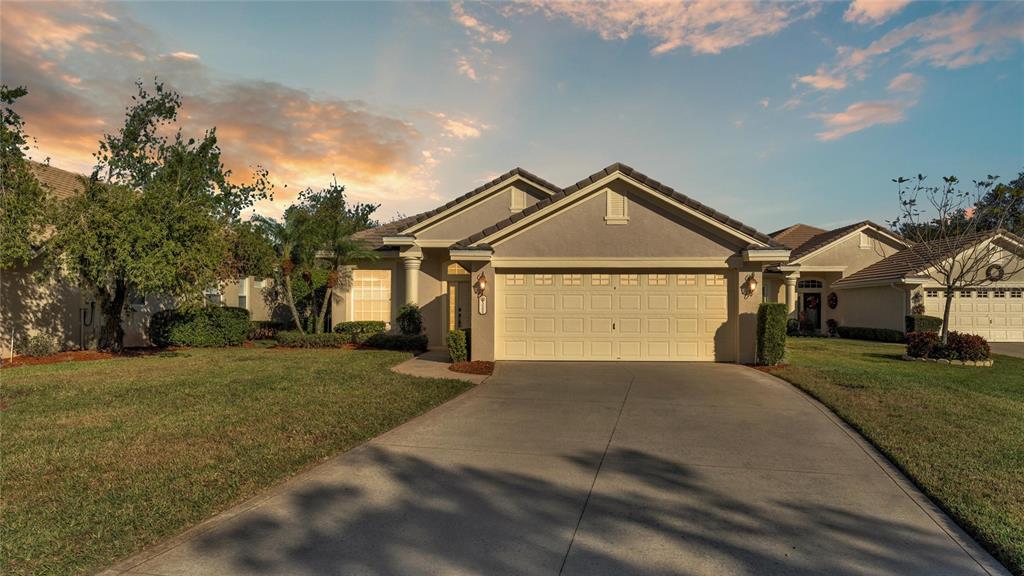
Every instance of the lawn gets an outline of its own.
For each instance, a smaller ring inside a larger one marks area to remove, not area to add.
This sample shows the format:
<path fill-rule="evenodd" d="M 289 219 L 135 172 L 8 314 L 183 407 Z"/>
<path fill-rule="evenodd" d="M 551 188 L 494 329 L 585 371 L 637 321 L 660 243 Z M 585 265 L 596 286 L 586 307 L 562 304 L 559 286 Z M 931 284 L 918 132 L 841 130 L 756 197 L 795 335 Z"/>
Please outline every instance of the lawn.
<path fill-rule="evenodd" d="M 1024 576 L 1024 359 L 996 356 L 993 368 L 963 367 L 901 361 L 902 345 L 831 339 L 790 339 L 787 345 L 788 365 L 771 371 L 808 392 L 857 429 L 895 463 L 984 546 L 1015 573 Z"/>
<path fill-rule="evenodd" d="M 0 374 L 0 460 L 1 574 L 74 574 L 93 571 L 187 527 L 335 453 L 346 450 L 452 398 L 470 386 L 462 381 L 422 379 L 397 374 L 388 369 L 410 356 L 404 353 L 380 351 L 241 349 L 190 350 L 155 356 L 5 369 Z"/>

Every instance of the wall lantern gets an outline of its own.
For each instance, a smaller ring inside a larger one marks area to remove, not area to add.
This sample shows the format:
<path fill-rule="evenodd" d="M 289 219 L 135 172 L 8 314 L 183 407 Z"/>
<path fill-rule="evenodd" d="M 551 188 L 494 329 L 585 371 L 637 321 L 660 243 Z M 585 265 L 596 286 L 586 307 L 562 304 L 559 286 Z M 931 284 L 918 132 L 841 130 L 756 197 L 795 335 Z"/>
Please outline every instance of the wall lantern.
<path fill-rule="evenodd" d="M 752 273 L 748 275 L 748 276 L 743 283 L 740 288 L 744 298 L 748 298 L 755 294 L 757 289 L 758 283 L 755 275 Z"/>
<path fill-rule="evenodd" d="M 486 298 L 487 281 L 486 276 L 482 273 L 480 273 L 473 285 L 474 290 L 478 297 L 478 313 L 484 316 L 487 312 L 487 296 Z"/>

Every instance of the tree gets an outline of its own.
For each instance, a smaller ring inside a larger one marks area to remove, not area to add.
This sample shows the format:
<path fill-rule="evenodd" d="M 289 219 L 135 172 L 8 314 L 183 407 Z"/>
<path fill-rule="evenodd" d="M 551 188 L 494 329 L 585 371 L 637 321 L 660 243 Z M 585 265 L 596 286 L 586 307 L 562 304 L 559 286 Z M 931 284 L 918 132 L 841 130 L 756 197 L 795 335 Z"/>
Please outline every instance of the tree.
<path fill-rule="evenodd" d="M 95 295 L 104 319 L 97 346 L 102 350 L 122 350 L 124 333 L 122 323 L 127 304 L 133 296 L 159 295 L 173 299 L 182 307 L 202 303 L 202 290 L 229 278 L 224 262 L 229 258 L 233 227 L 238 223 L 240 212 L 258 199 L 270 196 L 264 170 L 257 169 L 251 184 L 240 185 L 230 182 L 231 172 L 223 166 L 215 129 L 207 130 L 201 139 L 186 139 L 179 128 L 169 136 L 181 105 L 180 96 L 157 82 L 152 93 L 137 82 L 138 91 L 127 108 L 123 127 L 115 134 L 105 134 L 96 154 L 97 163 L 83 193 L 60 203 L 55 220 L 55 234 L 46 247 L 55 270 L 64 270 L 74 275 Z"/>
<path fill-rule="evenodd" d="M 12 268 L 17 265 L 26 266 L 34 255 L 34 243 L 41 242 L 48 220 L 48 203 L 46 191 L 32 171 L 26 153 L 30 148 L 28 135 L 24 132 L 24 122 L 13 108 L 14 102 L 28 93 L 24 87 L 12 88 L 2 85 L 0 89 L 0 100 L 3 106 L 0 116 L 0 270 Z"/>
<path fill-rule="evenodd" d="M 283 288 L 283 298 L 290 311 L 294 323 L 297 330 L 304 333 L 303 322 L 296 305 L 294 285 L 294 275 L 297 269 L 306 267 L 313 256 L 307 236 L 308 213 L 304 208 L 294 205 L 286 209 L 282 221 L 259 215 L 254 216 L 253 223 L 264 235 L 276 251 L 277 260 L 274 269 L 274 275 L 277 285 Z"/>
<path fill-rule="evenodd" d="M 954 294 L 958 290 L 985 285 L 1024 270 L 1024 254 L 1020 254 L 1020 244 L 1013 248 L 1008 246 L 1021 239 L 1001 244 L 995 240 L 1005 234 L 1007 224 L 1014 216 L 1006 201 L 1012 194 L 1000 192 L 993 201 L 991 194 L 999 188 L 997 175 L 974 181 L 974 191 L 961 190 L 956 176 L 944 177 L 938 186 L 926 185 L 926 176 L 918 175 L 916 179 L 896 178 L 900 209 L 899 216 L 889 224 L 912 243 L 909 255 L 920 272 L 942 287 L 946 299 L 943 313 L 942 342 L 946 344 L 949 331 L 949 317 Z"/>
<path fill-rule="evenodd" d="M 973 208 L 973 216 L 978 219 L 978 229 L 991 229 L 1003 228 L 1019 236 L 1024 236 L 1024 172 L 1020 172 L 1016 179 L 1006 184 L 999 183 L 981 197 Z"/>
<path fill-rule="evenodd" d="M 308 223 L 309 242 L 314 249 L 314 264 L 328 269 L 327 290 L 317 306 L 315 290 L 313 303 L 316 316 L 314 330 L 318 333 L 323 331 L 328 307 L 339 290 L 344 291 L 349 287 L 351 279 L 345 266 L 359 260 L 371 260 L 377 257 L 375 252 L 364 244 L 352 238 L 352 234 L 377 225 L 372 216 L 380 205 L 363 203 L 349 203 L 345 193 L 345 187 L 338 184 L 336 180 L 326 188 L 316 191 L 310 188 L 300 194 L 302 206 L 310 216 Z"/>

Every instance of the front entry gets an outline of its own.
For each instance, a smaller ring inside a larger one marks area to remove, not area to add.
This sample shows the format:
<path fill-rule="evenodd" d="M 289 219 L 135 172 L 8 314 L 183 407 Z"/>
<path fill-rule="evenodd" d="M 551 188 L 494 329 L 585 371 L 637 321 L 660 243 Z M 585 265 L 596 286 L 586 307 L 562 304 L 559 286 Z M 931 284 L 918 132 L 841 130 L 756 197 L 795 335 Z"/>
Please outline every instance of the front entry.
<path fill-rule="evenodd" d="M 462 330 L 469 329 L 470 325 L 471 301 L 471 290 L 469 281 L 455 281 L 449 280 L 448 287 L 447 302 L 448 300 L 447 321 L 448 330 L 453 330 L 458 329 Z"/>
<path fill-rule="evenodd" d="M 821 294 L 805 292 L 801 294 L 801 307 L 803 315 L 803 320 L 807 325 L 815 330 L 821 330 Z"/>

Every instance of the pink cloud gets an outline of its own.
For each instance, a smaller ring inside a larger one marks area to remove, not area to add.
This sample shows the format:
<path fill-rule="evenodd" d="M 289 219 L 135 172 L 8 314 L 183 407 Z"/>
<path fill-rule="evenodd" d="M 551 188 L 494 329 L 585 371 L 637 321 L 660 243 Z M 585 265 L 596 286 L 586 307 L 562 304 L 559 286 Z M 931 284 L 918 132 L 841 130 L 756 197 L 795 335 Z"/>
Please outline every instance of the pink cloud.
<path fill-rule="evenodd" d="M 844 14 L 844 20 L 855 23 L 876 25 L 884 22 L 901 11 L 911 0 L 853 0 Z"/>
<path fill-rule="evenodd" d="M 511 37 L 510 33 L 506 30 L 499 29 L 484 22 L 466 12 L 463 2 L 457 1 L 452 3 L 451 7 L 453 20 L 465 28 L 467 33 L 471 35 L 477 42 L 484 43 L 496 43 L 503 44 L 507 42 Z"/>
<path fill-rule="evenodd" d="M 805 84 L 816 90 L 840 90 L 846 87 L 847 83 L 844 77 L 831 74 L 823 68 L 819 68 L 815 74 L 801 76 L 797 78 L 798 82 Z"/>
<path fill-rule="evenodd" d="M 874 101 L 858 102 L 847 107 L 844 111 L 830 114 L 818 114 L 814 116 L 823 120 L 826 129 L 816 135 L 820 141 L 832 141 L 879 124 L 892 124 L 902 122 L 905 118 L 905 112 L 911 104 L 905 101 L 895 100 L 880 100 Z"/>
<path fill-rule="evenodd" d="M 182 51 L 175 51 L 167 55 L 170 57 L 178 60 L 185 61 L 196 61 L 200 60 L 200 56 L 198 54 Z"/>
<path fill-rule="evenodd" d="M 924 86 L 924 79 L 920 76 L 908 72 L 899 74 L 890 81 L 887 89 L 891 92 L 897 92 L 920 93 Z"/>

